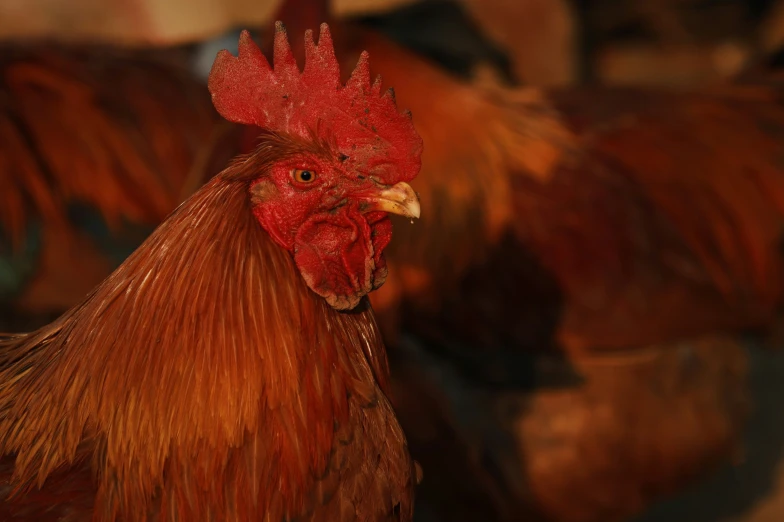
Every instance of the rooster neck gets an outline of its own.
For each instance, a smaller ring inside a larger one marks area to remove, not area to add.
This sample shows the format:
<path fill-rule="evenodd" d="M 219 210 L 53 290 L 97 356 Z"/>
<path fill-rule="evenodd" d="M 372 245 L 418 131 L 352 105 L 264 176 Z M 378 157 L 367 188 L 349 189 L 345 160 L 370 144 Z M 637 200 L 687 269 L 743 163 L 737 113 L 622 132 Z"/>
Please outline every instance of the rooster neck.
<path fill-rule="evenodd" d="M 178 208 L 145 243 L 80 305 L 49 326 L 0 347 L 0 452 L 17 454 L 16 473 L 21 482 L 41 481 L 57 468 L 72 461 L 85 437 L 98 441 L 98 458 L 106 481 L 134 485 L 133 490 L 112 490 L 101 502 L 121 511 L 140 502 L 139 510 L 160 490 L 173 462 L 201 462 L 205 453 L 212 456 L 204 468 L 188 472 L 206 484 L 233 465 L 250 466 L 244 473 L 258 480 L 273 480 L 281 502 L 297 502 L 311 477 L 324 472 L 337 427 L 347 422 L 352 402 L 373 403 L 387 381 L 386 357 L 371 310 L 366 304 L 351 313 L 338 313 L 307 288 L 288 253 L 275 245 L 251 214 L 246 184 L 221 174 Z M 231 449 L 249 444 L 249 437 L 266 445 L 255 449 L 256 462 L 231 464 Z"/>

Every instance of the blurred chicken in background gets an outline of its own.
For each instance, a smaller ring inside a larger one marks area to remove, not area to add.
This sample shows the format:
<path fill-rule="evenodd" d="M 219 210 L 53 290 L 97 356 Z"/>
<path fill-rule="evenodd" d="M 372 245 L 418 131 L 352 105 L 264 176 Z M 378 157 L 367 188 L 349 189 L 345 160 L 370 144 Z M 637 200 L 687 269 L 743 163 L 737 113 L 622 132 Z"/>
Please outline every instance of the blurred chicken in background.
<path fill-rule="evenodd" d="M 414 225 L 399 221 L 389 253 L 390 279 L 372 300 L 391 348 L 398 411 L 424 475 L 417 503 L 418 520 L 611 522 L 627 519 L 664 495 L 678 491 L 740 454 L 742 432 L 749 408 L 747 351 L 740 337 L 747 332 L 775 337 L 782 290 L 781 226 L 784 222 L 784 111 L 780 82 L 766 70 L 746 82 L 715 83 L 742 69 L 713 66 L 685 78 L 682 67 L 660 68 L 661 85 L 701 85 L 698 91 L 605 87 L 520 87 L 512 84 L 567 86 L 585 77 L 626 84 L 643 83 L 636 68 L 606 68 L 614 40 L 593 35 L 598 5 L 532 0 L 520 3 L 412 1 L 397 11 L 347 19 L 343 10 L 331 26 L 345 70 L 351 70 L 361 49 L 370 51 L 372 68 L 395 87 L 400 105 L 410 107 L 425 144 L 422 173 L 414 184 L 429 211 Z M 252 147 L 255 129 L 216 128 L 204 87 L 176 66 L 122 59 L 97 52 L 74 59 L 40 60 L 41 52 L 22 55 L 44 72 L 4 82 L 14 113 L 29 105 L 28 120 L 8 118 L 20 144 L 0 173 L 0 182 L 16 188 L 4 206 L 6 302 L 19 312 L 38 312 L 75 303 L 188 193 L 238 150 Z M 295 35 L 330 18 L 326 1 L 288 1 L 277 12 Z M 43 122 L 61 133 L 31 133 Z M 629 24 L 621 17 L 604 32 Z M 79 113 L 99 116 L 74 122 Z"/>
<path fill-rule="evenodd" d="M 187 70 L 184 51 L 158 54 L 155 58 L 145 52 L 103 48 L 7 44 L 0 48 L 0 233 L 0 301 L 5 329 L 12 320 L 59 313 L 82 298 L 115 267 L 172 211 L 188 192 L 200 186 L 205 172 L 216 172 L 230 156 L 218 158 L 221 133 L 226 127 L 220 125 L 202 84 Z"/>
<path fill-rule="evenodd" d="M 374 69 L 395 86 L 399 101 L 411 108 L 425 143 L 422 173 L 415 187 L 430 210 L 415 227 L 399 222 L 389 257 L 395 274 L 373 300 L 397 364 L 398 409 L 426 475 L 417 505 L 438 513 L 435 520 L 551 520 L 581 522 L 622 520 L 641 511 L 655 499 L 683 488 L 737 453 L 748 406 L 746 354 L 740 336 L 747 331 L 775 331 L 782 290 L 781 228 L 784 223 L 784 107 L 777 82 L 706 86 L 695 92 L 607 87 L 562 89 L 507 88 L 490 81 L 463 82 L 372 30 L 347 24 L 334 32 L 343 55 L 368 49 Z M 288 2 L 277 17 L 300 31 L 327 16 L 308 12 L 304 2 Z M 324 9 L 323 2 L 310 2 L 311 9 Z"/>

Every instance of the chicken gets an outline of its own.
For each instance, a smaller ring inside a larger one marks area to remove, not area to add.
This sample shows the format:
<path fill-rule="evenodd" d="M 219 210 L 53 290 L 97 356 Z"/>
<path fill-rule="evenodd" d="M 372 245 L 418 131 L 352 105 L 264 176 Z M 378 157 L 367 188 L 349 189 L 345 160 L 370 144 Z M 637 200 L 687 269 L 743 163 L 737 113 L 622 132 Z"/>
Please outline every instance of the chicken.
<path fill-rule="evenodd" d="M 266 129 L 255 151 L 240 157 L 177 208 L 126 261 L 83 301 L 50 324 L 32 333 L 11 336 L 0 343 L 0 453 L 4 456 L 0 511 L 2 520 L 216 520 L 411 521 L 417 470 L 387 396 L 389 379 L 385 350 L 365 295 L 382 285 L 387 273 L 383 252 L 392 235 L 389 213 L 419 218 L 419 202 L 409 184 L 420 168 L 421 141 L 408 114 L 399 114 L 393 98 L 370 84 L 368 55 L 363 54 L 348 83 L 342 87 L 328 26 L 322 25 L 318 45 L 306 33 L 306 67 L 299 73 L 281 24 L 276 31 L 273 70 L 246 31 L 241 35 L 239 57 L 219 52 L 208 83 L 216 109 L 225 119 Z"/>
<path fill-rule="evenodd" d="M 411 350 L 424 350 L 437 360 L 414 381 L 400 383 L 398 388 L 422 402 L 420 391 L 438 394 L 439 413 L 463 440 L 465 458 L 491 476 L 490 496 L 506 521 L 525 516 L 563 522 L 608 522 L 634 515 L 655 499 L 684 487 L 735 454 L 748 408 L 744 349 L 738 336 L 748 330 L 775 330 L 782 287 L 780 239 L 784 190 L 784 114 L 778 89 L 759 85 L 722 86 L 696 93 L 614 89 L 575 90 L 485 89 L 460 85 L 431 68 L 393 54 L 390 45 L 369 39 L 362 42 L 379 58 L 374 65 L 401 90 L 400 101 L 414 109 L 425 144 L 422 173 L 416 186 L 427 209 L 433 209 L 416 228 L 403 228 L 390 248 L 391 284 L 372 300 L 389 340 L 402 339 Z M 412 450 L 428 469 L 452 476 L 475 476 L 437 463 L 458 461 L 452 453 L 435 463 L 424 458 L 426 445 L 414 440 Z M 552 366 L 577 375 L 577 383 L 546 384 Z M 459 375 L 439 388 L 431 382 L 449 369 Z M 417 359 L 401 352 L 401 366 L 417 366 Z M 427 87 L 432 94 L 418 96 L 419 105 L 406 98 L 408 92 L 423 93 Z M 408 415 L 401 406 L 401 419 L 409 433 Z M 450 433 L 444 431 L 421 440 L 433 441 Z M 637 354 L 613 355 L 617 350 L 636 350 Z"/>
<path fill-rule="evenodd" d="M 778 88 L 761 85 L 727 85 L 692 93 L 625 89 L 553 90 L 482 88 L 460 85 L 431 69 L 385 51 L 363 42 L 379 59 L 373 63 L 401 90 L 400 101 L 415 110 L 425 145 L 422 174 L 416 186 L 427 209 L 433 209 L 416 228 L 403 228 L 389 251 L 394 281 L 372 300 L 390 341 L 402 337 L 411 351 L 424 350 L 437 359 L 416 381 L 399 383 L 400 390 L 415 397 L 425 387 L 462 439 L 472 469 L 478 466 L 491 476 L 490 497 L 507 521 L 524 516 L 562 522 L 611 522 L 638 513 L 652 501 L 688 485 L 736 454 L 748 408 L 745 355 L 739 336 L 747 331 L 762 333 L 777 329 L 782 263 L 780 244 L 784 189 L 784 113 Z M 412 440 L 412 450 L 426 468 L 454 476 L 473 476 L 424 460 L 426 444 Z M 547 384 L 552 367 L 575 374 L 578 382 Z M 405 98 L 408 92 L 422 92 L 430 88 L 428 108 Z M 430 383 L 449 368 L 458 376 L 439 388 Z M 401 352 L 401 366 L 415 366 L 417 359 Z M 401 406 L 401 419 L 409 432 L 408 416 Z M 476 415 L 482 420 L 480 429 L 470 427 Z M 457 462 L 453 454 L 438 461 Z M 618 349 L 638 352 L 616 356 Z M 444 436 L 430 434 L 425 442 Z"/>
<path fill-rule="evenodd" d="M 400 226 L 389 249 L 390 279 L 371 297 L 395 366 L 394 399 L 414 453 L 428 475 L 417 504 L 437 513 L 435 520 L 540 520 L 570 522 L 607 522 L 626 519 L 663 495 L 679 490 L 735 455 L 748 409 L 746 354 L 740 334 L 775 329 L 781 292 L 780 232 L 782 223 L 784 110 L 778 85 L 735 83 L 694 92 L 635 89 L 505 89 L 489 82 L 466 85 L 372 31 L 345 24 L 336 43 L 348 61 L 361 48 L 371 49 L 375 69 L 399 89 L 398 102 L 413 108 L 424 143 L 422 172 L 415 184 L 427 211 L 416 227 Z M 305 27 L 319 16 L 304 10 L 304 2 L 289 2 L 279 16 L 291 27 Z"/>
<path fill-rule="evenodd" d="M 221 123 L 203 84 L 181 66 L 187 56 L 181 50 L 131 51 L 91 46 L 59 46 L 41 43 L 0 45 L 0 205 L 0 304 L 0 332 L 12 325 L 11 314 L 21 318 L 62 312 L 79 301 L 127 257 L 141 242 L 183 199 L 201 185 L 203 176 L 216 174 L 232 156 L 226 142 L 237 140 L 228 122 Z"/>

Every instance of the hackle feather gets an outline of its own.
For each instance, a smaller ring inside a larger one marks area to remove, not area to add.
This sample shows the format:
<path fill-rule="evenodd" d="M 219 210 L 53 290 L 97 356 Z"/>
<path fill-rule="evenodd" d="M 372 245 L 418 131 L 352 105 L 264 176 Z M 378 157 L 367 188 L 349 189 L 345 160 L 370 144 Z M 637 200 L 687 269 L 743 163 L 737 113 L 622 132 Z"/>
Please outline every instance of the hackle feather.
<path fill-rule="evenodd" d="M 0 341 L 0 454 L 16 456 L 11 486 L 16 495 L 10 504 L 24 507 L 25 495 L 58 487 L 60 473 L 90 467 L 94 475 L 96 520 L 134 519 L 158 512 L 158 520 L 194 520 L 214 516 L 228 520 L 271 519 L 327 520 L 410 519 L 413 469 L 403 436 L 384 392 L 388 372 L 384 350 L 368 303 L 351 313 L 338 313 L 306 287 L 289 254 L 273 243 L 251 214 L 248 191 L 249 180 L 260 175 L 286 148 L 281 138 L 270 137 L 255 155 L 242 157 L 177 209 L 137 251 L 79 305 L 37 332 Z"/>

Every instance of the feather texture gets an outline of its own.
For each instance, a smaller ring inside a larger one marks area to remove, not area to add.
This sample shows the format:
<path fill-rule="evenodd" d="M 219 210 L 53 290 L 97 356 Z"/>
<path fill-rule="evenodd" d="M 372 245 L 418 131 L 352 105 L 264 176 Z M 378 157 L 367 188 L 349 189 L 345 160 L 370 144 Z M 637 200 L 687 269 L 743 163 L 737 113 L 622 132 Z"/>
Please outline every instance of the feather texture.
<path fill-rule="evenodd" d="M 0 207 L 0 305 L 30 314 L 60 313 L 80 300 L 120 263 L 183 199 L 205 182 L 202 174 L 210 177 L 221 170 L 233 155 L 225 142 L 233 130 L 221 124 L 202 83 L 181 66 L 184 55 L 177 49 L 159 50 L 155 53 L 96 47 L 34 44 L 0 45 Z"/>
<path fill-rule="evenodd" d="M 23 509 L 25 494 L 40 495 L 58 487 L 58 473 L 89 466 L 96 490 L 94 520 L 185 520 L 411 520 L 413 464 L 384 390 L 387 375 L 386 356 L 368 304 L 351 313 L 337 313 L 305 286 L 288 253 L 275 245 L 250 214 L 248 175 L 257 176 L 274 158 L 274 146 L 260 159 L 242 158 L 177 209 L 136 252 L 79 305 L 45 328 L 0 343 L 0 453 L 16 457 L 11 485 L 18 495 L 2 507 L 9 513 Z"/>

